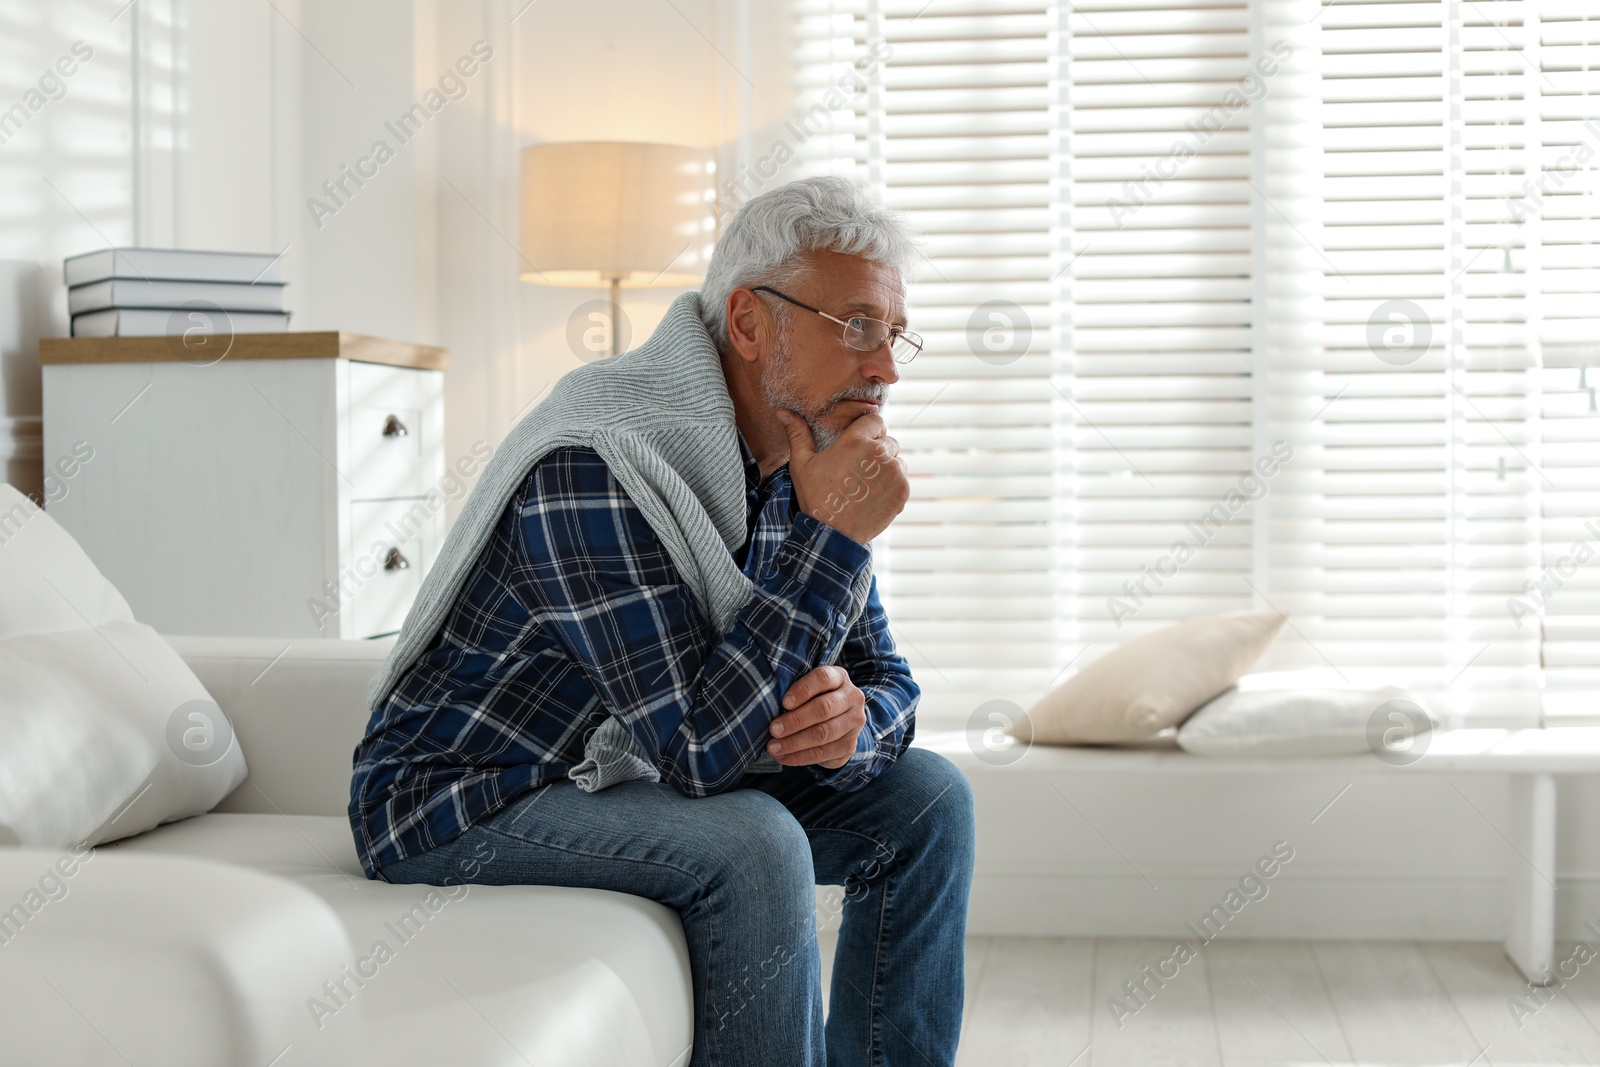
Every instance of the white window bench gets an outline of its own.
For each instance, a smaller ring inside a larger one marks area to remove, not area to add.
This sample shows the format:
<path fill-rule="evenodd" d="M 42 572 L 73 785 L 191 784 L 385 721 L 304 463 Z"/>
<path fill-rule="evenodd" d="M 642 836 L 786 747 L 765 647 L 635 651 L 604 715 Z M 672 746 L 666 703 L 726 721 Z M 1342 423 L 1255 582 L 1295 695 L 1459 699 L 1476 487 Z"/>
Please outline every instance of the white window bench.
<path fill-rule="evenodd" d="M 914 744 L 941 753 L 961 767 L 978 790 L 986 777 L 997 775 L 1163 774 L 1280 775 L 1314 771 L 1337 774 L 1496 774 L 1509 776 L 1512 812 L 1506 952 L 1530 983 L 1546 984 L 1553 964 L 1557 805 L 1555 775 L 1600 773 L 1600 727 L 1554 727 L 1542 729 L 1465 729 L 1434 732 L 1424 753 L 1414 762 L 1400 767 L 1369 755 L 1314 758 L 1220 758 L 1191 755 L 1180 750 L 1147 750 L 1035 745 L 1013 763 L 1000 765 L 977 754 L 984 751 L 980 734 L 959 731 L 919 733 Z"/>

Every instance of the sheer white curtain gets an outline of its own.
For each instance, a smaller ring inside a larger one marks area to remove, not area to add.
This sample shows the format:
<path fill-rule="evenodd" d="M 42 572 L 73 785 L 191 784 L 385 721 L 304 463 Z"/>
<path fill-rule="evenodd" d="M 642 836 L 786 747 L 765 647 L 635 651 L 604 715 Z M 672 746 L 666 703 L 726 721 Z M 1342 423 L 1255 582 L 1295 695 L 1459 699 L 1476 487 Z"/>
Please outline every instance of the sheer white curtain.
<path fill-rule="evenodd" d="M 1025 704 L 1057 678 L 1128 638 L 1191 615 L 1250 608 L 1283 611 L 1291 622 L 1263 667 L 1352 682 L 1395 679 L 1450 690 L 1462 716 L 1528 722 L 1539 715 L 1538 687 L 1592 680 L 1600 660 L 1600 561 L 1570 565 L 1600 508 L 1600 433 L 1589 387 L 1600 383 L 1600 241 L 1596 226 L 1600 25 L 1570 0 L 1317 4 L 1315 0 L 1086 0 L 1082 3 L 800 0 L 800 108 L 827 130 L 802 146 L 808 167 L 862 178 L 923 231 L 928 259 L 911 289 L 911 318 L 930 343 L 897 388 L 888 416 L 914 471 L 914 499 L 878 551 L 896 636 L 924 683 L 926 718 L 954 725 L 994 698 Z M 886 58 L 839 108 L 818 105 L 850 64 L 876 46 Z"/>

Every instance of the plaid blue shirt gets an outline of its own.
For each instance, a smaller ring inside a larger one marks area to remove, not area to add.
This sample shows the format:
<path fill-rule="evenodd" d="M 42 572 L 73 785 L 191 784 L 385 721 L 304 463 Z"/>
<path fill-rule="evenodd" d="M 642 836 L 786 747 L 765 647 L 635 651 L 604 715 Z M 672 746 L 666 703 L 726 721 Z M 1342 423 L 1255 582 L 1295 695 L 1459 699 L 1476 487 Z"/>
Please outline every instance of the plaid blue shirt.
<path fill-rule="evenodd" d="M 818 781 L 845 792 L 861 788 L 898 757 L 912 738 L 919 688 L 893 643 L 873 579 L 868 603 L 854 624 L 845 626 L 853 582 L 870 561 L 868 549 L 795 507 L 787 465 L 765 479 L 742 437 L 749 533 L 735 558 L 756 589 L 727 634 L 717 640 L 659 538 L 595 451 L 585 448 L 556 449 L 537 463 L 510 502 L 435 639 L 375 711 L 356 753 L 349 814 L 361 860 L 369 878 L 382 866 L 441 845 L 534 788 L 563 777 L 582 760 L 585 738 L 611 714 L 619 717 L 668 783 L 686 796 L 708 796 L 740 786 L 751 763 L 763 753 L 784 692 L 832 650 L 866 698 L 867 722 L 851 760 L 836 770 L 809 766 Z"/>

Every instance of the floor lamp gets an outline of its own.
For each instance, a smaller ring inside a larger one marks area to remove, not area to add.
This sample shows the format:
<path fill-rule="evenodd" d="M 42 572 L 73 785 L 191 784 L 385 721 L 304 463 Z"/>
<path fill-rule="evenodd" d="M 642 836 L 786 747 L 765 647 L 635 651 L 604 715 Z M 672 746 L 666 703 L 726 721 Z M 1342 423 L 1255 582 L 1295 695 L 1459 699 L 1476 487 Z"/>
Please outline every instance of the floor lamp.
<path fill-rule="evenodd" d="M 618 355 L 621 287 L 685 287 L 700 282 L 715 239 L 714 166 L 711 149 L 630 142 L 571 142 L 536 145 L 523 150 L 521 161 L 520 278 L 525 281 L 558 286 L 589 287 L 608 285 L 610 296 L 610 356 Z"/>

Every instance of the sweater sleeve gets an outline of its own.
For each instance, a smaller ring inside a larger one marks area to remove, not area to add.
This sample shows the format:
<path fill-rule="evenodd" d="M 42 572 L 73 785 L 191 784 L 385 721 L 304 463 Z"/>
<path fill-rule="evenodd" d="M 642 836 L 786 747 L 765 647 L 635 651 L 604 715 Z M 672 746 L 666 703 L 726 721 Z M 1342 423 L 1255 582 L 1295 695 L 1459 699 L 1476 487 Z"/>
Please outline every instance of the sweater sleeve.
<path fill-rule="evenodd" d="M 764 748 L 783 693 L 830 649 L 847 640 L 846 615 L 852 605 L 852 587 L 870 565 L 869 550 L 808 515 L 797 512 L 770 568 L 756 579 L 754 593 L 726 634 L 716 638 L 655 532 L 599 457 L 587 449 L 566 449 L 551 453 L 535 467 L 518 528 L 522 561 L 517 595 L 583 671 L 607 711 L 623 724 L 669 785 L 688 796 L 708 796 L 734 788 Z"/>

